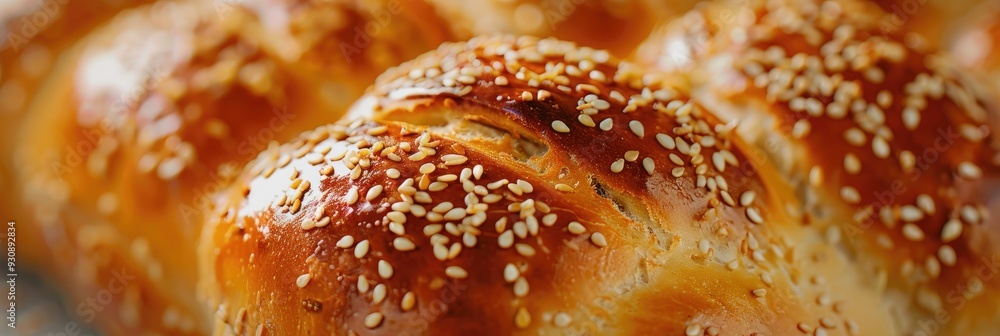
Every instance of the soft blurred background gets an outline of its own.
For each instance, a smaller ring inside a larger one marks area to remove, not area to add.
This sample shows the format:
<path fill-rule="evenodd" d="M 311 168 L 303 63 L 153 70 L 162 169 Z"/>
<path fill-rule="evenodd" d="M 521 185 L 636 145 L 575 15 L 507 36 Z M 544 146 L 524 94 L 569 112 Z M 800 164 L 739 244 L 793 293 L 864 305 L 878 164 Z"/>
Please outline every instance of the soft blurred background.
<path fill-rule="evenodd" d="M 198 333 L 206 322 L 198 320 L 191 275 L 163 271 L 191 265 L 202 200 L 233 169 L 249 160 L 272 140 L 283 141 L 300 132 L 334 120 L 383 70 L 447 42 L 482 34 L 503 33 L 552 36 L 609 51 L 626 59 L 646 36 L 698 3 L 691 0 L 193 0 L 0 0 L 0 191 L 0 214 L 17 229 L 17 329 L 0 328 L 0 334 L 29 335 L 128 334 L 152 329 L 147 326 L 177 327 L 165 333 Z M 981 22 L 996 22 L 1000 1 L 956 0 L 879 0 L 885 11 L 901 16 L 902 28 L 922 33 L 928 42 L 953 51 L 956 58 L 972 68 L 997 69 L 992 43 L 999 27 L 977 26 Z M 88 301 L 113 288 L 114 271 L 139 272 L 142 290 L 115 291 L 106 302 L 88 307 Z M 114 112 L 124 113 L 108 129 L 95 126 Z M 150 255 L 164 246 L 177 245 L 176 255 Z M 722 0 L 737 10 L 746 0 Z M 96 129 L 106 133 L 86 142 Z M 174 307 L 163 301 L 180 301 Z"/>

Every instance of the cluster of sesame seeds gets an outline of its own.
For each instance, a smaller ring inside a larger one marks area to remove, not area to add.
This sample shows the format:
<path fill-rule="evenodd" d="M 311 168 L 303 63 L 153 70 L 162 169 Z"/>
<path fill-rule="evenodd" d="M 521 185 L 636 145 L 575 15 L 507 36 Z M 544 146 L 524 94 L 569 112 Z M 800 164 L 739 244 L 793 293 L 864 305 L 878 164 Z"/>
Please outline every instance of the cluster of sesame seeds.
<path fill-rule="evenodd" d="M 692 178 L 698 186 L 715 195 L 710 204 L 748 207 L 747 218 L 753 223 L 762 224 L 765 220 L 760 211 L 751 204 L 738 205 L 724 174 L 728 167 L 739 167 L 741 163 L 737 155 L 730 151 L 728 135 L 736 123 L 712 126 L 698 106 L 685 100 L 680 92 L 631 68 L 628 63 L 613 63 L 605 52 L 577 47 L 571 43 L 549 39 L 541 40 L 501 36 L 477 38 L 467 43 L 442 46 L 434 56 L 420 58 L 400 67 L 409 71 L 390 70 L 375 87 L 376 93 L 384 97 L 382 106 L 391 105 L 395 100 L 411 96 L 440 95 L 476 98 L 486 94 L 501 103 L 527 103 L 544 98 L 557 103 L 572 99 L 577 114 L 573 117 L 557 114 L 546 128 L 554 132 L 549 141 L 570 141 L 595 128 L 605 132 L 616 131 L 616 124 L 625 129 L 628 135 L 621 144 L 628 147 L 622 155 L 607 161 L 604 169 L 616 174 L 629 172 L 635 167 L 652 177 L 661 174 L 675 178 Z M 647 140 L 665 152 L 648 152 Z M 570 192 L 574 189 L 566 184 L 557 184 L 556 190 Z M 503 91 L 482 83 L 494 84 L 515 93 L 505 95 Z M 552 105 L 559 112 L 568 110 Z"/>
<path fill-rule="evenodd" d="M 445 139 L 436 139 L 430 132 L 419 133 L 358 120 L 347 126 L 336 125 L 322 128 L 290 145 L 300 163 L 295 165 L 286 152 L 265 152 L 249 172 L 265 178 L 275 179 L 277 168 L 290 173 L 287 188 L 276 195 L 272 205 L 277 211 L 305 218 L 301 228 L 306 231 L 337 229 L 343 226 L 342 219 L 331 218 L 332 214 L 350 206 L 363 212 L 376 210 L 382 218 L 375 224 L 387 228 L 392 237 L 386 240 L 388 246 L 376 246 L 372 241 L 349 234 L 335 237 L 332 245 L 359 260 L 373 258 L 375 279 L 359 274 L 356 284 L 350 285 L 377 305 L 390 299 L 388 293 L 402 290 L 403 296 L 394 298 L 403 311 L 413 310 L 420 299 L 413 289 L 391 288 L 392 280 L 402 275 L 385 253 L 428 253 L 443 264 L 440 277 L 462 281 L 475 275 L 473 271 L 455 263 L 465 250 L 482 246 L 487 229 L 496 232 L 495 246 L 527 260 L 551 248 L 542 246 L 534 239 L 546 228 L 553 228 L 574 236 L 581 236 L 596 248 L 609 247 L 609 237 L 553 210 L 551 206 L 536 197 L 539 186 L 523 178 L 500 178 L 481 164 L 475 164 L 465 147 L 457 143 L 445 145 Z M 526 298 L 531 290 L 528 275 L 530 262 L 503 264 L 501 282 L 507 283 L 515 298 Z M 343 179 L 350 182 L 338 189 L 341 195 L 330 195 L 331 203 L 308 201 L 318 197 L 329 179 Z M 364 318 L 366 328 L 379 328 L 389 316 L 375 310 Z M 520 328 L 530 324 L 531 311 L 521 306 L 514 321 Z M 306 272 L 294 280 L 297 288 L 306 288 L 317 276 Z M 320 174 L 320 183 L 311 183 L 301 163 L 312 165 Z M 465 195 L 459 203 L 437 200 L 461 191 Z M 568 326 L 572 319 L 563 312 L 554 324 Z M 488 222 L 489 213 L 508 213 Z M 422 227 L 413 225 L 424 222 Z"/>
<path fill-rule="evenodd" d="M 944 128 L 955 129 L 960 137 L 952 152 L 963 152 L 968 148 L 989 148 L 983 141 L 987 133 L 985 108 L 975 94 L 976 88 L 956 74 L 946 57 L 915 50 L 889 36 L 882 35 L 864 16 L 869 14 L 842 11 L 838 2 L 786 1 L 790 4 L 803 3 L 794 10 L 764 11 L 752 22 L 740 22 L 705 39 L 710 43 L 734 43 L 741 47 L 698 48 L 725 53 L 738 50 L 739 55 L 725 55 L 746 78 L 750 88 L 738 88 L 762 96 L 767 104 L 779 106 L 769 112 L 790 114 L 783 122 L 789 144 L 806 143 L 811 152 L 826 145 L 831 128 L 846 145 L 808 154 L 814 157 L 843 155 L 834 161 L 805 166 L 807 181 L 815 190 L 832 190 L 841 201 L 858 209 L 854 219 L 862 223 L 873 217 L 885 224 L 885 228 L 865 236 L 887 250 L 902 245 L 913 248 L 912 253 L 902 258 L 899 272 L 915 291 L 961 261 L 955 247 L 966 244 L 960 239 L 965 225 L 980 223 L 987 212 L 977 199 L 955 198 L 954 185 L 968 181 L 975 182 L 986 176 L 982 162 L 974 162 L 974 156 L 937 161 L 942 149 L 925 148 L 938 145 L 921 140 Z M 873 202 L 869 185 L 886 182 L 886 189 L 894 179 L 903 180 L 907 193 L 894 195 L 890 205 Z M 940 293 L 920 289 L 915 297 L 920 305 L 932 311 L 941 304 Z M 709 76 L 718 75 L 710 60 L 715 55 L 699 55 Z M 824 328 L 800 327 L 804 333 L 819 333 Z M 882 171 L 901 171 L 903 175 L 880 177 Z M 840 241 L 838 232 L 826 237 L 834 244 Z M 922 188 L 925 181 L 936 188 Z M 704 253 L 709 245 L 699 245 Z"/>

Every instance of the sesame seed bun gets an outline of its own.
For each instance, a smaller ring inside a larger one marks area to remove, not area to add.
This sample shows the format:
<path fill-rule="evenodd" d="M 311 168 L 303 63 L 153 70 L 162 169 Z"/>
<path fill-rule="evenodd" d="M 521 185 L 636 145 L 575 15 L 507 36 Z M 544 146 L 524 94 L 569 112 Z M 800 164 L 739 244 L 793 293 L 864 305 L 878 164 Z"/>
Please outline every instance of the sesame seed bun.
<path fill-rule="evenodd" d="M 372 19 L 371 12 L 352 3 L 326 3 L 313 9 L 326 15 L 338 14 L 339 25 L 312 30 L 325 44 L 309 44 L 297 29 L 310 5 L 301 2 L 285 13 L 272 8 L 270 15 L 288 14 L 293 21 L 279 27 L 238 3 L 209 2 L 168 2 L 126 11 L 86 38 L 59 61 L 28 113 L 29 117 L 19 136 L 17 171 L 33 226 L 40 229 L 43 243 L 32 248 L 52 251 L 53 258 L 38 264 L 63 282 L 74 302 L 85 302 L 122 272 L 130 281 L 124 291 L 104 300 L 99 313 L 84 316 L 112 335 L 157 332 L 168 334 L 205 334 L 211 314 L 203 312 L 196 296 L 196 250 L 204 209 L 212 194 L 224 188 L 228 180 L 257 153 L 318 124 L 335 121 L 387 63 L 396 64 L 442 42 L 434 35 L 415 35 L 425 30 L 414 27 L 437 24 L 433 16 L 418 22 L 399 17 L 385 24 L 386 35 L 372 36 L 367 47 L 393 50 L 376 62 L 365 52 L 348 59 L 339 53 L 339 42 L 354 38 L 353 28 Z M 283 47 L 297 47 L 297 55 L 279 54 L 277 38 Z"/>
<path fill-rule="evenodd" d="M 889 322 L 905 334 L 920 333 L 921 323 L 945 311 L 952 321 L 939 326 L 941 334 L 984 334 L 997 329 L 998 302 L 989 294 L 1000 287 L 1000 279 L 976 272 L 992 269 L 1000 239 L 1000 223 L 993 208 L 1000 179 L 999 145 L 989 119 L 997 114 L 994 97 L 955 64 L 947 54 L 912 41 L 912 33 L 883 35 L 879 29 L 881 13 L 864 3 L 850 1 L 820 2 L 789 0 L 798 6 L 753 7 L 757 15 L 746 21 L 713 32 L 676 25 L 678 30 L 650 37 L 650 51 L 665 43 L 665 36 L 690 36 L 689 32 L 701 32 L 698 48 L 678 66 L 662 66 L 658 59 L 646 57 L 640 61 L 671 71 L 688 69 L 699 92 L 695 99 L 723 115 L 723 120 L 741 120 L 737 132 L 763 151 L 796 187 L 810 222 L 835 237 L 829 244 L 857 254 L 856 271 L 878 280 L 881 303 L 899 312 Z M 712 11 L 708 5 L 699 14 Z"/>
<path fill-rule="evenodd" d="M 479 332 L 494 334 L 791 334 L 825 328 L 857 329 L 889 335 L 889 312 L 879 305 L 871 281 L 856 275 L 848 255 L 822 242 L 823 236 L 786 211 L 796 200 L 778 198 L 788 192 L 770 167 L 715 116 L 690 100 L 683 84 L 646 75 L 646 71 L 610 57 L 607 52 L 552 39 L 488 35 L 463 43 L 450 43 L 385 73 L 340 123 L 317 128 L 284 145 L 262 152 L 220 197 L 213 215 L 206 224 L 201 247 L 201 289 L 217 318 L 215 333 L 422 334 L 458 335 Z"/>

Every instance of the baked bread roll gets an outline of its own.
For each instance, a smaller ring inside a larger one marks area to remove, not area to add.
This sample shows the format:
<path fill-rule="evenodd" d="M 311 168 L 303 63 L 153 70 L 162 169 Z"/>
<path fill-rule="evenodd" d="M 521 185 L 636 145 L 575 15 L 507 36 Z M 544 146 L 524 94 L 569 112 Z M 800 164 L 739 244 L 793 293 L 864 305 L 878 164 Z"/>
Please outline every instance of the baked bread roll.
<path fill-rule="evenodd" d="M 357 56 L 349 66 L 324 66 L 321 72 L 310 67 L 318 54 L 329 55 L 328 50 L 296 40 L 281 42 L 301 49 L 296 59 L 276 52 L 270 31 L 288 28 L 271 26 L 242 7 L 220 12 L 214 2 L 165 2 L 125 12 L 82 42 L 80 48 L 62 58 L 29 111 L 30 118 L 21 130 L 17 168 L 34 221 L 42 230 L 45 245 L 34 248 L 52 250 L 54 258 L 39 265 L 63 281 L 74 302 L 81 302 L 106 288 L 111 281 L 126 279 L 129 285 L 98 306 L 87 305 L 78 311 L 85 323 L 93 323 L 109 334 L 202 334 L 207 332 L 209 314 L 203 312 L 195 294 L 197 272 L 196 249 L 205 203 L 237 170 L 272 141 L 283 140 L 315 125 L 336 121 L 354 95 L 371 83 L 379 64 Z M 325 41 L 337 46 L 336 38 L 352 36 L 353 23 L 369 21 L 372 12 L 349 3 L 322 4 L 324 13 L 338 12 L 345 21 L 323 33 Z M 372 36 L 372 46 L 394 46 L 390 57 L 411 57 L 441 42 L 433 36 Z M 397 18 L 387 23 L 387 30 L 422 31 L 413 27 L 436 24 L 433 16 L 414 21 Z M 300 3 L 293 12 L 269 11 L 273 15 L 292 14 L 309 10 L 310 3 Z M 325 87 L 332 85 L 341 96 L 328 98 Z M 329 64 L 348 64 L 347 58 L 329 57 Z"/>
<path fill-rule="evenodd" d="M 996 104 L 942 52 L 911 47 L 897 35 L 882 36 L 877 25 L 881 13 L 859 2 L 788 0 L 754 6 L 756 15 L 719 31 L 704 31 L 702 42 L 679 68 L 692 70 L 693 85 L 700 88 L 694 98 L 724 116 L 723 120 L 741 120 L 737 132 L 763 151 L 798 188 L 809 223 L 840 238 L 838 246 L 853 253 L 860 275 L 879 281 L 880 305 L 893 310 L 892 324 L 905 334 L 986 335 L 997 331 L 1000 302 L 990 294 L 1000 287 L 1000 279 L 990 275 L 996 272 L 997 244 L 1000 240 L 1000 223 L 995 212 L 1000 173 L 997 139 L 987 117 L 996 113 Z M 665 42 L 654 35 L 649 43 L 660 46 Z M 657 65 L 656 59 L 641 59 L 645 63 Z M 682 37 L 692 30 L 671 33 Z M 711 13 L 711 5 L 700 14 Z"/>
<path fill-rule="evenodd" d="M 0 153 L 7 154 L 0 157 L 0 188 L 10 191 L 0 196 L 0 211 L 10 220 L 17 222 L 19 251 L 18 258 L 24 269 L 51 259 L 52 255 L 44 248 L 28 248 L 42 246 L 41 232 L 30 220 L 19 191 L 21 187 L 15 172 L 13 153 L 17 147 L 17 130 L 25 118 L 27 107 L 62 52 L 70 47 L 95 26 L 105 21 L 123 8 L 149 2 L 144 0 L 86 1 L 49 0 L 43 1 L 12 0 L 0 2 L 0 76 L 0 125 L 4 126 L 0 135 Z"/>
<path fill-rule="evenodd" d="M 288 143 L 262 152 L 221 196 L 202 236 L 200 290 L 216 317 L 215 334 L 436 334 L 550 334 L 695 335 L 833 333 L 892 335 L 891 312 L 879 302 L 876 279 L 865 277 L 842 250 L 829 243 L 821 231 L 785 211 L 799 207 L 791 193 L 773 168 L 719 119 L 688 99 L 684 84 L 659 78 L 597 50 L 555 40 L 493 35 L 446 45 L 387 72 L 341 123 L 316 128 Z"/>

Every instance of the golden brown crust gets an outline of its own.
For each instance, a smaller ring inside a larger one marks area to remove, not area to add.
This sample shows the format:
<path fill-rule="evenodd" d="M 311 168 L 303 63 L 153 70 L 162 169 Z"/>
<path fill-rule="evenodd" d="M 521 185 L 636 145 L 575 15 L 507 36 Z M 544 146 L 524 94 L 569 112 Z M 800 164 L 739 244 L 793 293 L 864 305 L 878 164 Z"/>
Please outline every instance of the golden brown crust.
<path fill-rule="evenodd" d="M 272 141 L 286 139 L 313 125 L 335 121 L 355 94 L 359 94 L 376 73 L 359 56 L 353 66 L 327 67 L 321 74 L 273 53 L 271 35 L 259 34 L 273 28 L 239 8 L 221 12 L 214 2 L 178 2 L 127 11 L 82 42 L 80 48 L 65 56 L 31 108 L 31 117 L 20 135 L 18 175 L 25 185 L 24 197 L 46 243 L 36 249 L 53 249 L 55 258 L 42 264 L 66 280 L 73 296 L 82 298 L 103 288 L 116 271 L 135 276 L 128 288 L 137 295 L 117 295 L 96 321 L 110 334 L 135 334 L 145 330 L 172 334 L 207 333 L 209 321 L 194 293 L 197 273 L 194 267 L 203 207 L 238 169 Z M 387 35 L 376 37 L 382 45 L 401 45 L 393 57 L 408 57 L 439 42 L 424 39 L 396 40 Z M 328 13 L 337 10 L 352 23 L 365 21 L 371 13 L 349 3 L 324 9 Z M 407 29 L 419 23 L 399 19 L 388 23 L 387 29 Z M 302 58 L 329 52 L 304 44 Z M 346 36 L 352 25 L 329 30 L 329 36 Z M 347 58 L 331 58 L 330 63 L 348 64 Z M 329 90 L 347 97 L 328 96 Z"/>
<path fill-rule="evenodd" d="M 270 333 L 374 333 L 459 334 L 472 331 L 489 333 L 712 334 L 758 333 L 789 334 L 802 330 L 857 329 L 885 334 L 887 313 L 871 300 L 870 281 L 842 271 L 851 265 L 815 231 L 804 230 L 784 210 L 780 184 L 765 186 L 759 176 L 771 174 L 739 140 L 730 137 L 730 128 L 696 105 L 688 105 L 684 86 L 667 84 L 599 51 L 554 40 L 494 36 L 446 45 L 382 75 L 369 97 L 357 103 L 351 115 L 356 121 L 321 127 L 286 145 L 261 153 L 223 198 L 207 226 L 202 245 L 202 288 L 219 319 L 217 333 L 264 330 Z M 442 281 L 451 278 L 451 288 L 463 289 L 454 297 L 438 300 Z M 417 309 L 402 312 L 404 296 L 413 291 Z M 385 284 L 386 296 L 374 293 L 377 284 Z M 361 275 L 369 281 L 358 288 Z M 614 120 L 602 130 L 603 120 Z"/>
<path fill-rule="evenodd" d="M 756 19 L 740 25 L 706 33 L 699 50 L 682 68 L 693 70 L 696 86 L 706 87 L 700 99 L 728 117 L 744 121 L 738 131 L 767 150 L 772 159 L 802 185 L 811 220 L 823 226 L 843 222 L 845 246 L 857 252 L 860 271 L 880 279 L 886 289 L 885 300 L 902 311 L 893 321 L 904 333 L 920 331 L 917 322 L 944 311 L 954 320 L 940 327 L 943 333 L 975 334 L 995 329 L 996 302 L 984 293 L 1000 286 L 1000 281 L 976 272 L 993 265 L 1000 228 L 987 208 L 1000 175 L 996 141 L 987 121 L 995 105 L 980 93 L 984 91 L 953 65 L 946 55 L 907 44 L 904 37 L 881 34 L 874 18 L 881 17 L 877 11 L 855 9 L 859 4 L 847 1 L 833 2 L 787 1 L 795 7 L 758 8 Z"/>

